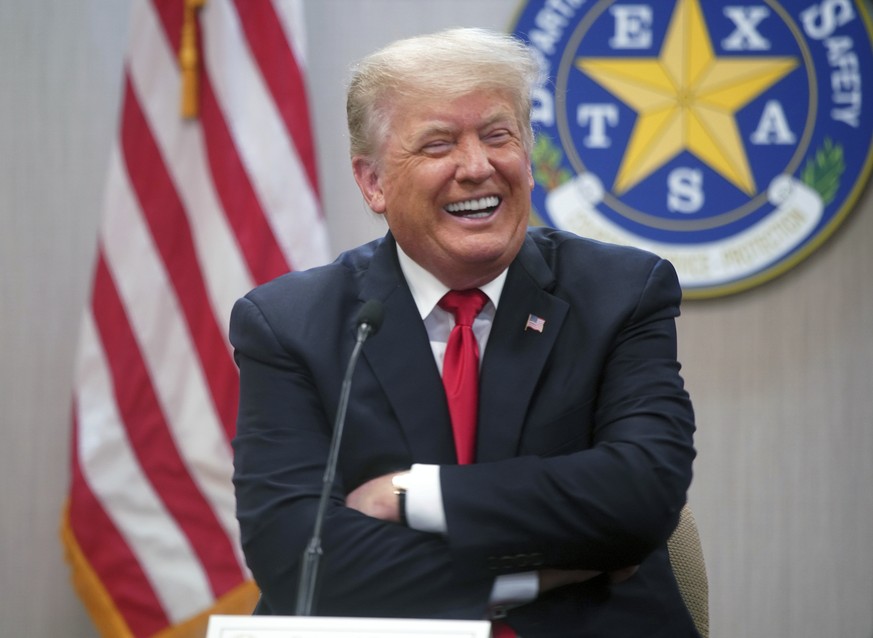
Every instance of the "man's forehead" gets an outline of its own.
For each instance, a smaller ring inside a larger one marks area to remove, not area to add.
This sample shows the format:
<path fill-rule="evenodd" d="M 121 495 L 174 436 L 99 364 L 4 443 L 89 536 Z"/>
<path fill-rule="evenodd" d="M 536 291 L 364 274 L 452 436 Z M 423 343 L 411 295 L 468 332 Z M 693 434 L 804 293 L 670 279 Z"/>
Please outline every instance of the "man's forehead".
<path fill-rule="evenodd" d="M 469 126 L 479 127 L 501 122 L 515 122 L 515 113 L 511 104 L 495 95 L 493 99 L 469 101 L 462 98 L 449 102 L 443 101 L 423 102 L 412 108 L 399 107 L 397 114 L 408 121 L 412 128 L 417 131 L 430 130 L 454 130 L 460 127 Z"/>

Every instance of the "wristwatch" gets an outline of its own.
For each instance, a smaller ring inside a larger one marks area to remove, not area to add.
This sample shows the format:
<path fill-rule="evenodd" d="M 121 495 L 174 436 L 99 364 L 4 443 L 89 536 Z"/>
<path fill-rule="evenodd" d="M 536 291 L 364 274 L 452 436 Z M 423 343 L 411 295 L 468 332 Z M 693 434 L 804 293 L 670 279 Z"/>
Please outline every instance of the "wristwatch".
<path fill-rule="evenodd" d="M 397 496 L 398 500 L 398 512 L 401 525 L 407 525 L 406 506 L 406 497 L 408 488 L 410 471 L 405 471 L 397 474 L 392 477 L 392 484 L 394 492 Z"/>

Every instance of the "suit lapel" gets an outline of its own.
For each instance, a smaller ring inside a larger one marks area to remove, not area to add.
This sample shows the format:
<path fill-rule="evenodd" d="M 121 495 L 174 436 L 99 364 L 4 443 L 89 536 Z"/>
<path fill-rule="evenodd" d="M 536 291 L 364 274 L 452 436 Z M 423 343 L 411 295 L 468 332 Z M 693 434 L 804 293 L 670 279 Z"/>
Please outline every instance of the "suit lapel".
<path fill-rule="evenodd" d="M 384 321 L 380 331 L 364 345 L 363 354 L 386 395 L 404 434 L 415 462 L 441 464 L 457 462 L 443 386 L 433 356 L 425 328 L 400 269 L 393 237 L 389 234 L 376 250 L 362 283 L 360 300 L 379 299 L 384 305 Z"/>
<path fill-rule="evenodd" d="M 536 245 L 529 237 L 509 270 L 483 360 L 480 381 L 480 408 L 477 447 L 477 462 L 485 462 L 508 458 L 516 454 L 527 409 L 548 357 L 553 348 L 569 307 L 567 303 L 550 293 L 555 284 L 552 272 Z M 530 314 L 546 321 L 541 332 L 525 327 Z"/>

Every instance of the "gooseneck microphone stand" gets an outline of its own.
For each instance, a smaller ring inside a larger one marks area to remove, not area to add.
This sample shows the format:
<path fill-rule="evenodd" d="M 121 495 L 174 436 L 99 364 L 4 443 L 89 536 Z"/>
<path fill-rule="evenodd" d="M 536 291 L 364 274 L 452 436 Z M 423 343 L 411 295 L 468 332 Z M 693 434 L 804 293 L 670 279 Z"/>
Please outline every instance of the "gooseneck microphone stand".
<path fill-rule="evenodd" d="M 356 343 L 350 356 L 343 380 L 327 461 L 323 478 L 322 488 L 312 536 L 302 556 L 296 610 L 297 616 L 311 616 L 320 560 L 322 553 L 321 540 L 322 528 L 335 476 L 338 456 L 350 393 L 352 376 L 363 345 L 367 338 L 375 334 L 381 326 L 383 315 L 382 304 L 375 300 L 369 300 L 364 304 L 357 318 L 357 328 Z"/>

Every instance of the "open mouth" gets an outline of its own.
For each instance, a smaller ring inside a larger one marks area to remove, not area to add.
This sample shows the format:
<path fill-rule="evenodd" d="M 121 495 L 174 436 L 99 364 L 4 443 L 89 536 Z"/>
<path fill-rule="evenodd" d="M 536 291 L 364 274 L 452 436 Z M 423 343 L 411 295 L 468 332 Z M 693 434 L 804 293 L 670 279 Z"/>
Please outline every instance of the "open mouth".
<path fill-rule="evenodd" d="M 487 217 L 493 213 L 501 203 L 501 199 L 496 196 L 489 196 L 480 198 L 467 200 L 446 205 L 443 210 L 455 216 L 473 219 L 483 218 Z"/>

